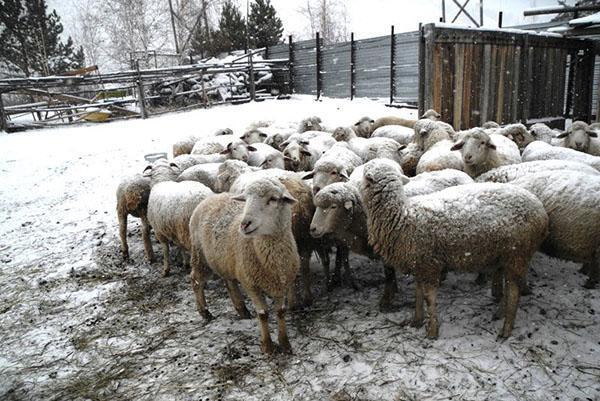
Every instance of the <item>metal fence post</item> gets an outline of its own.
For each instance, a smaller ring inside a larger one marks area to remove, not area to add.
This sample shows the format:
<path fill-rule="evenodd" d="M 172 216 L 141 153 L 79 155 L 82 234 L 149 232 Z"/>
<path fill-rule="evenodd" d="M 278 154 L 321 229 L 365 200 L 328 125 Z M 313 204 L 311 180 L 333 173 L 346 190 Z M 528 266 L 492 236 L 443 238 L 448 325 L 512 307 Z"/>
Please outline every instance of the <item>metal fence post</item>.
<path fill-rule="evenodd" d="M 418 115 L 420 116 L 424 114 L 425 100 L 425 67 L 426 60 L 425 47 L 424 28 L 420 22 L 419 27 L 419 45 L 418 58 L 419 62 L 418 67 L 418 111 L 419 109 Z"/>
<path fill-rule="evenodd" d="M 143 84 L 139 67 L 139 61 L 137 61 L 136 64 L 137 76 L 136 83 L 138 94 L 138 102 L 140 109 L 142 119 L 146 119 L 147 118 L 147 114 L 145 106 L 145 96 L 144 91 Z"/>
<path fill-rule="evenodd" d="M 355 87 L 355 49 L 354 32 L 351 33 L 350 52 L 350 99 L 353 100 L 355 93 L 356 88 Z"/>
<path fill-rule="evenodd" d="M 320 34 L 318 31 L 316 34 L 316 44 L 315 42 L 316 50 L 316 82 L 317 100 L 320 98 L 322 89 L 321 74 L 321 51 Z"/>
<path fill-rule="evenodd" d="M 289 80 L 289 89 L 291 95 L 294 91 L 294 49 L 293 44 L 292 35 L 289 35 L 288 40 L 288 54 L 289 52 L 288 58 Z"/>
<path fill-rule="evenodd" d="M 394 25 L 391 26 L 390 47 L 390 105 L 392 105 L 394 100 L 395 94 L 395 42 Z"/>

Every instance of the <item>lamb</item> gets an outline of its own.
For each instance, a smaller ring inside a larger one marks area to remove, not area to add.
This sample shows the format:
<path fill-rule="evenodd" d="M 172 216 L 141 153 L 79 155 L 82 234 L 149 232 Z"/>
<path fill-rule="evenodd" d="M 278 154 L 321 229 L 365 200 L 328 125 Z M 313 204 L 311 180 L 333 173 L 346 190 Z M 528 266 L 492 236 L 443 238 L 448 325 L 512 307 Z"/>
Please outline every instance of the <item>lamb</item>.
<path fill-rule="evenodd" d="M 584 286 L 588 288 L 595 288 L 600 278 L 600 175 L 590 175 L 586 173 L 577 171 L 549 171 L 532 174 L 528 174 L 510 183 L 521 187 L 535 194 L 543 204 L 549 216 L 549 233 L 542 246 L 542 251 L 552 256 L 584 264 L 584 270 L 590 276 Z"/>
<path fill-rule="evenodd" d="M 149 223 L 153 227 L 155 234 L 163 249 L 163 276 L 168 276 L 170 271 L 169 248 L 170 243 L 174 243 L 185 253 L 191 250 L 189 227 L 190 218 L 197 205 L 212 194 L 211 190 L 201 183 L 192 181 L 174 182 L 166 181 L 158 183 L 152 187 L 148 202 L 148 210 L 147 214 Z"/>
<path fill-rule="evenodd" d="M 173 157 L 176 157 L 180 155 L 187 154 L 191 153 L 195 143 L 203 137 L 199 136 L 189 136 L 189 137 L 177 142 L 173 146 Z M 221 135 L 232 135 L 233 131 L 228 128 L 223 129 L 219 129 L 212 135 L 216 136 Z"/>
<path fill-rule="evenodd" d="M 249 145 L 251 145 L 257 143 L 262 143 L 267 138 L 267 134 L 261 130 L 257 129 L 259 128 L 255 128 L 245 132 L 240 138 L 243 141 Z"/>
<path fill-rule="evenodd" d="M 136 174 L 122 180 L 118 186 L 116 193 L 117 199 L 117 204 L 116 208 L 119 224 L 119 231 L 122 255 L 124 260 L 129 260 L 129 249 L 127 241 L 127 219 L 128 215 L 140 218 L 142 223 L 142 235 L 145 253 L 147 258 L 150 262 L 154 262 L 154 254 L 150 239 L 150 225 L 147 218 L 148 199 L 150 194 L 151 187 L 150 178 L 140 174 Z"/>
<path fill-rule="evenodd" d="M 583 163 L 588 165 L 600 171 L 600 157 L 591 155 L 571 149 L 562 147 L 554 146 L 541 141 L 534 141 L 525 148 L 522 157 L 523 161 L 548 160 L 554 159 L 572 161 Z"/>
<path fill-rule="evenodd" d="M 225 155 L 225 158 L 231 158 L 240 160 L 247 162 L 249 158 L 249 152 L 256 150 L 254 146 L 247 144 L 241 140 L 238 139 L 228 142 L 230 138 L 226 136 L 216 137 L 217 138 L 226 138 L 228 143 L 224 145 L 218 142 L 210 141 L 200 141 L 195 144 L 192 153 L 194 155 L 212 155 L 214 161 L 218 158 L 217 154 Z"/>
<path fill-rule="evenodd" d="M 518 163 L 522 162 L 519 150 L 516 144 L 507 138 L 501 135 L 493 134 L 488 135 L 481 129 L 474 129 L 461 140 L 452 147 L 451 150 L 460 150 L 465 166 L 464 171 L 474 178 L 494 168 L 505 165 Z"/>
<path fill-rule="evenodd" d="M 274 299 L 274 306 L 277 312 L 279 346 L 285 354 L 292 352 L 286 329 L 285 316 L 285 299 L 293 290 L 293 286 L 300 264 L 299 255 L 292 231 L 292 206 L 296 201 L 281 182 L 275 179 L 264 178 L 247 187 L 244 193 L 233 198 L 228 194 L 221 194 L 208 198 L 196 207 L 189 223 L 192 248 L 191 261 L 192 267 L 191 280 L 198 310 L 205 320 L 211 320 L 212 316 L 207 308 L 204 292 L 209 267 L 224 279 L 231 299 L 235 308 L 243 319 L 249 316 L 237 283 L 241 285 L 254 304 L 261 330 L 261 351 L 271 355 L 275 349 L 268 329 L 268 308 L 264 296 L 268 295 Z"/>
<path fill-rule="evenodd" d="M 363 164 L 362 159 L 349 149 L 347 144 L 343 143 L 338 143 L 327 151 L 315 164 L 314 169 L 303 177 L 305 179 L 313 178 L 313 194 L 317 193 L 325 186 L 334 182 L 346 181 L 355 168 Z"/>
<path fill-rule="evenodd" d="M 245 173 L 260 170 L 256 167 L 251 167 L 239 160 L 228 160 L 220 164 L 218 169 L 215 184 L 215 192 L 228 192 L 238 177 Z"/>
<path fill-rule="evenodd" d="M 247 162 L 249 166 L 265 168 L 266 169 L 274 168 L 285 169 L 284 154 L 268 145 L 261 143 L 254 143 L 252 146 L 253 149 L 250 153 L 249 158 Z"/>
<path fill-rule="evenodd" d="M 427 302 L 429 320 L 427 330 L 427 337 L 437 338 L 439 331 L 436 306 L 437 290 L 443 270 L 478 271 L 484 266 L 492 267 L 504 276 L 503 311 L 505 318 L 500 337 L 510 337 L 514 323 L 520 292 L 518 283 L 525 278 L 529 261 L 542 242 L 547 232 L 548 217 L 541 202 L 527 190 L 507 184 L 473 184 L 454 187 L 432 194 L 408 199 L 403 191 L 406 179 L 389 166 L 378 161 L 371 161 L 366 165 L 360 190 L 367 215 L 369 243 L 388 265 L 414 274 L 416 279 L 416 298 L 414 324 L 419 327 L 423 321 L 423 297 Z"/>
<path fill-rule="evenodd" d="M 561 146 L 596 156 L 600 156 L 600 140 L 597 139 L 598 135 L 596 131 L 583 121 L 575 121 L 567 131 L 557 136 L 557 138 L 564 138 Z"/>
<path fill-rule="evenodd" d="M 342 141 L 346 142 L 350 140 L 358 137 L 354 130 L 349 127 L 338 127 L 333 131 L 332 136 L 335 140 L 340 142 Z"/>
<path fill-rule="evenodd" d="M 548 171 L 579 171 L 583 173 L 594 175 L 600 175 L 599 171 L 588 165 L 578 162 L 562 160 L 538 160 L 503 166 L 493 169 L 477 177 L 476 182 L 490 182 L 507 183 L 515 180 L 519 178 L 530 174 Z"/>
<path fill-rule="evenodd" d="M 357 121 L 351 128 L 357 136 L 361 137 L 366 138 L 370 137 L 372 131 L 372 127 L 375 121 L 369 117 L 363 117 Z"/>
<path fill-rule="evenodd" d="M 407 145 L 413 140 L 414 136 L 414 130 L 409 128 L 397 125 L 389 125 L 380 127 L 373 131 L 370 137 L 384 137 L 392 139 L 399 143 L 403 145 Z"/>
<path fill-rule="evenodd" d="M 286 168 L 293 171 L 309 171 L 313 169 L 316 162 L 323 154 L 336 143 L 335 139 L 330 135 L 304 135 L 310 132 L 297 136 L 293 136 L 283 143 L 286 145 L 283 151 L 286 163 Z"/>
<path fill-rule="evenodd" d="M 181 173 L 178 177 L 176 181 L 178 182 L 187 181 L 194 181 L 199 182 L 211 189 L 211 191 L 215 192 L 215 185 L 217 177 L 218 170 L 222 163 L 207 163 L 205 164 L 199 164 L 188 168 Z"/>

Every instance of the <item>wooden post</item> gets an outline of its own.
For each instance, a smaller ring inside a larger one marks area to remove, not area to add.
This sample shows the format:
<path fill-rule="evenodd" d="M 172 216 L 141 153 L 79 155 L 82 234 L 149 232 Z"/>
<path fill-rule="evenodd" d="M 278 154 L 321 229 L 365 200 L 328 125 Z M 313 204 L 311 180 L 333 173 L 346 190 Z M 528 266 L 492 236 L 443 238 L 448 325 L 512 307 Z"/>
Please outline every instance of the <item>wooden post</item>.
<path fill-rule="evenodd" d="M 176 53 L 179 55 L 179 45 L 178 43 L 176 30 L 174 13 L 172 4 L 172 0 L 168 0 L 170 12 L 171 21 L 173 33 L 175 48 Z"/>
<path fill-rule="evenodd" d="M 8 132 L 8 128 L 7 117 L 5 112 L 4 105 L 2 97 L 2 92 L 0 92 L 0 131 L 3 131 Z"/>
<path fill-rule="evenodd" d="M 394 100 L 395 92 L 395 42 L 394 25 L 391 26 L 390 47 L 390 90 L 389 88 L 390 96 L 390 105 L 392 105 Z"/>
<path fill-rule="evenodd" d="M 419 62 L 418 69 L 419 67 L 418 80 L 418 87 L 419 91 L 418 96 L 418 104 L 419 116 L 423 115 L 425 111 L 424 109 L 425 95 L 425 61 L 426 63 L 425 45 L 424 28 L 420 22 L 419 27 L 419 47 L 418 58 Z"/>
<path fill-rule="evenodd" d="M 255 100 L 255 85 L 254 76 L 253 61 L 253 57 L 252 52 L 248 52 L 249 72 L 249 84 L 250 96 L 251 100 Z"/>
<path fill-rule="evenodd" d="M 596 122 L 600 122 L 600 82 L 598 82 L 597 89 L 597 94 L 596 98 L 597 100 L 596 108 Z"/>
<path fill-rule="evenodd" d="M 316 50 L 316 82 L 317 100 L 320 98 L 321 94 L 322 87 L 321 76 L 321 53 L 320 34 L 318 31 L 316 34 L 316 44 L 315 42 Z"/>
<path fill-rule="evenodd" d="M 294 51 L 293 44 L 292 35 L 289 35 L 288 40 L 288 51 L 289 53 L 288 58 L 289 80 L 289 91 L 291 95 L 294 91 Z"/>
<path fill-rule="evenodd" d="M 352 101 L 355 95 L 356 88 L 355 87 L 355 49 L 354 32 L 351 32 L 350 53 L 350 98 Z"/>
<path fill-rule="evenodd" d="M 202 99 L 204 107 L 206 108 L 208 105 L 207 97 L 205 89 L 205 83 L 203 78 L 206 70 L 204 67 L 201 71 L 200 79 L 201 79 Z"/>
<path fill-rule="evenodd" d="M 568 78 L 567 85 L 567 95 L 565 113 L 564 117 L 567 119 L 571 117 L 571 111 L 573 102 L 574 78 L 574 71 L 576 63 L 577 57 L 577 50 L 569 52 L 570 57 Z"/>
<path fill-rule="evenodd" d="M 135 82 L 137 87 L 138 95 L 138 102 L 142 119 L 146 119 L 147 115 L 145 107 L 145 97 L 142 79 L 141 76 L 139 66 L 139 60 L 137 63 L 136 61 L 137 78 Z"/>
<path fill-rule="evenodd" d="M 502 28 L 503 20 L 503 12 L 501 11 L 499 11 L 498 16 L 498 28 Z"/>
<path fill-rule="evenodd" d="M 526 124 L 529 118 L 530 84 L 531 84 L 530 65 L 532 61 L 529 56 L 530 46 L 529 39 L 529 35 L 525 33 L 520 55 L 521 59 L 520 66 L 520 85 L 518 105 L 521 108 L 518 113 L 520 116 L 521 123 Z"/>

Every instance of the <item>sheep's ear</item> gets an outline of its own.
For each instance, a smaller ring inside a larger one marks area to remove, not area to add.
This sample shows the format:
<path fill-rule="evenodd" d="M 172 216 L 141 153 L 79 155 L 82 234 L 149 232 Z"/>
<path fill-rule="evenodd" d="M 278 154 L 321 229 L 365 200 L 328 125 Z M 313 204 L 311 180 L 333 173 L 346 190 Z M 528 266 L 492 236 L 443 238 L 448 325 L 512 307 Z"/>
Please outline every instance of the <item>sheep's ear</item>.
<path fill-rule="evenodd" d="M 399 146 L 398 151 L 402 151 L 403 150 L 408 147 L 406 146 L 408 145 L 403 144 Z"/>
<path fill-rule="evenodd" d="M 419 119 L 423 119 L 426 118 L 426 115 L 424 114 L 420 116 Z"/>
<path fill-rule="evenodd" d="M 365 172 L 363 176 L 366 181 L 370 183 L 374 183 L 375 181 L 373 176 L 372 173 L 368 172 Z"/>
<path fill-rule="evenodd" d="M 178 170 L 181 170 L 179 166 L 179 164 L 178 166 L 175 162 L 171 162 L 169 165 L 169 166 Z"/>
<path fill-rule="evenodd" d="M 218 153 L 223 154 L 230 154 L 231 152 L 231 150 L 228 146 L 228 148 Z"/>
<path fill-rule="evenodd" d="M 347 210 L 351 210 L 353 206 L 353 202 L 350 200 L 349 200 L 344 203 L 344 208 Z"/>
<path fill-rule="evenodd" d="M 459 142 L 452 146 L 450 150 L 453 151 L 459 150 L 463 148 L 464 144 L 464 141 L 459 141 Z"/>
<path fill-rule="evenodd" d="M 562 133 L 557 136 L 556 138 L 564 138 L 568 136 L 569 134 L 570 133 L 566 131 Z"/>
<path fill-rule="evenodd" d="M 248 145 L 247 148 L 249 151 L 256 151 L 258 150 L 254 147 L 250 145 Z"/>
<path fill-rule="evenodd" d="M 592 129 L 588 129 L 587 131 L 586 129 L 587 134 L 591 137 L 595 137 L 594 138 L 598 137 L 598 135 L 596 131 Z"/>
<path fill-rule="evenodd" d="M 147 176 L 146 177 L 151 175 L 153 166 L 152 165 L 147 165 L 143 171 L 143 176 Z"/>
<path fill-rule="evenodd" d="M 490 142 L 491 143 L 489 143 L 486 145 L 489 149 L 496 150 L 496 145 Z"/>
<path fill-rule="evenodd" d="M 311 156 L 311 153 L 308 151 L 303 149 L 299 151 L 301 152 L 300 153 L 307 156 Z"/>
<path fill-rule="evenodd" d="M 267 134 L 263 132 L 259 132 L 259 136 L 265 138 L 267 137 Z"/>
<path fill-rule="evenodd" d="M 534 130 L 530 130 L 528 131 L 531 136 L 535 138 L 537 138 L 537 134 Z"/>
<path fill-rule="evenodd" d="M 372 124 L 376 123 L 375 122 L 375 120 L 371 119 L 370 122 Z"/>
<path fill-rule="evenodd" d="M 240 195 L 236 195 L 229 198 L 236 201 L 246 201 L 246 198 L 244 194 L 238 194 Z"/>
<path fill-rule="evenodd" d="M 289 204 L 293 204 L 297 202 L 297 201 L 285 188 L 284 191 L 282 194 L 281 200 L 285 203 Z"/>
<path fill-rule="evenodd" d="M 345 181 L 348 181 L 349 179 L 348 175 L 345 169 L 344 169 L 339 172 L 340 177 Z"/>
<path fill-rule="evenodd" d="M 267 162 L 266 158 L 259 166 L 260 167 L 264 167 L 264 166 Z"/>
<path fill-rule="evenodd" d="M 312 172 L 309 172 L 302 176 L 302 180 L 309 179 L 313 178 L 314 174 L 314 171 L 310 171 Z"/>
<path fill-rule="evenodd" d="M 353 125 L 357 127 L 358 125 L 359 127 L 360 122 L 361 121 L 357 122 Z"/>
<path fill-rule="evenodd" d="M 285 141 L 280 144 L 279 145 L 280 150 L 284 150 L 289 144 L 290 142 L 286 140 L 287 141 Z"/>
<path fill-rule="evenodd" d="M 400 175 L 401 180 L 403 185 L 405 185 L 409 183 L 410 181 L 409 177 L 406 176 L 402 174 L 403 175 Z"/>
<path fill-rule="evenodd" d="M 514 141 L 514 136 L 512 134 L 508 133 L 505 135 L 508 139 L 509 139 L 513 141 Z"/>

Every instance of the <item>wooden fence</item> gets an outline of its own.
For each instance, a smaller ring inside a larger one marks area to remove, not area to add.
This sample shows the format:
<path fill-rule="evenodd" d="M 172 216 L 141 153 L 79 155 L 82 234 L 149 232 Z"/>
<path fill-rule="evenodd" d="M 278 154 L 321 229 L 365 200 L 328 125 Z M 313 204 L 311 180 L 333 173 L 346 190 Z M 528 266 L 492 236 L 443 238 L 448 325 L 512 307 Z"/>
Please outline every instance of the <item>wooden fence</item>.
<path fill-rule="evenodd" d="M 416 105 L 418 100 L 418 66 L 419 32 L 395 33 L 393 26 L 390 35 L 354 41 L 353 34 L 350 41 L 328 45 L 323 45 L 321 38 L 295 42 L 290 37 L 287 43 L 268 48 L 267 57 L 277 59 L 288 58 L 290 62 L 291 83 L 295 93 L 344 98 L 364 97 L 389 99 L 389 103 L 411 103 Z"/>
<path fill-rule="evenodd" d="M 594 61 L 594 45 L 591 41 L 517 32 L 508 30 L 503 31 L 459 29 L 428 24 L 421 29 L 419 111 L 434 108 L 441 113 L 444 120 L 459 130 L 479 125 L 488 120 L 494 120 L 501 124 L 519 121 L 526 123 L 541 121 L 557 125 L 563 124 L 565 118 L 591 120 Z"/>

